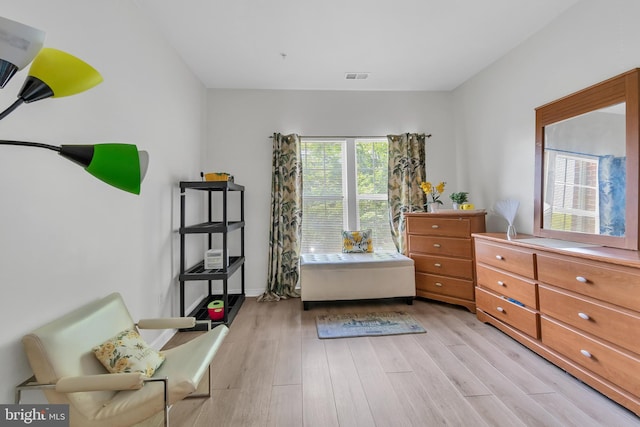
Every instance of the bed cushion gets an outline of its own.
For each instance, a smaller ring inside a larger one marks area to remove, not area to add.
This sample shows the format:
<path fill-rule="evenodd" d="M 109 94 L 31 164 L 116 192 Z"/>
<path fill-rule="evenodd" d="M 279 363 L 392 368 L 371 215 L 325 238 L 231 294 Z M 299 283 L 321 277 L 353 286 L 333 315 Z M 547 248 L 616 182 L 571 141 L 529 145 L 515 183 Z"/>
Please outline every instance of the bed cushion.
<path fill-rule="evenodd" d="M 329 266 L 332 268 L 371 268 L 375 263 L 375 267 L 389 265 L 398 266 L 403 265 L 414 266 L 414 260 L 396 252 L 375 252 L 373 253 L 341 253 L 319 254 L 301 254 L 301 266 L 307 269 L 312 268 L 326 268 Z"/>

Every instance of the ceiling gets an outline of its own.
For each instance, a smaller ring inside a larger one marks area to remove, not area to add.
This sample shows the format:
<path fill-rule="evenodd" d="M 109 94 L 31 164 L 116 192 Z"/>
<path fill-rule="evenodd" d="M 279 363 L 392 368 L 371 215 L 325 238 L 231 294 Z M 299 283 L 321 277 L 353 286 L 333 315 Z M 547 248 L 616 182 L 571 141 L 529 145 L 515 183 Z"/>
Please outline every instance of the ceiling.
<path fill-rule="evenodd" d="M 580 0 L 181 0 L 134 0 L 207 88 L 334 90 L 377 90 L 422 91 L 452 90 L 524 41 Z M 345 79 L 345 73 L 370 73 L 367 79 Z"/>

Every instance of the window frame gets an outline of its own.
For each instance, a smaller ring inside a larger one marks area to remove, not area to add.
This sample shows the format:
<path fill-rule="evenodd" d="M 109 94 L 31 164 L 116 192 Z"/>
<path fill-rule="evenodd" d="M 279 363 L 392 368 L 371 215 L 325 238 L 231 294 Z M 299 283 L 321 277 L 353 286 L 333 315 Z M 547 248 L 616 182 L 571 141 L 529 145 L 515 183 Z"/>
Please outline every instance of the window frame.
<path fill-rule="evenodd" d="M 388 200 L 388 193 L 383 194 L 379 193 L 360 195 L 357 190 L 358 184 L 357 143 L 378 142 L 383 142 L 388 145 L 388 140 L 384 137 L 377 138 L 367 137 L 301 137 L 301 143 L 341 143 L 343 153 L 342 160 L 343 180 L 342 184 L 343 190 L 343 220 L 342 227 L 346 230 L 358 230 L 361 228 L 360 219 L 360 200 Z M 316 200 L 336 200 L 335 197 L 311 196 Z M 380 247 L 380 250 L 390 250 L 392 248 Z M 374 246 L 379 247 L 374 240 Z M 389 237 L 392 233 L 389 229 Z"/>

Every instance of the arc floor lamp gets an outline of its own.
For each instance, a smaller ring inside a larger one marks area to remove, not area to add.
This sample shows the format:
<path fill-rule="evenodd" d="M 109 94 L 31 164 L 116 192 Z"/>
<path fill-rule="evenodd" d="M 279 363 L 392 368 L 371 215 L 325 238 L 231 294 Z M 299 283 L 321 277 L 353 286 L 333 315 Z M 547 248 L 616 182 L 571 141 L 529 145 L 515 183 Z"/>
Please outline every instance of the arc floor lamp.
<path fill-rule="evenodd" d="M 73 95 L 90 89 L 103 81 L 102 76 L 90 65 L 70 54 L 53 48 L 43 48 L 45 32 L 0 16 L 0 88 L 4 88 L 6 84 L 18 71 L 31 64 L 28 74 L 15 102 L 0 113 L 0 121 L 23 104 L 45 99 L 50 97 L 55 98 Z M 91 145 L 64 145 L 58 146 L 34 142 L 9 140 L 0 140 L 0 145 L 8 145 L 44 148 L 53 151 L 83 167 L 88 172 L 97 178 L 119 189 L 136 194 L 140 194 L 140 187 L 147 170 L 149 158 L 147 151 L 139 151 L 134 144 L 106 143 Z"/>

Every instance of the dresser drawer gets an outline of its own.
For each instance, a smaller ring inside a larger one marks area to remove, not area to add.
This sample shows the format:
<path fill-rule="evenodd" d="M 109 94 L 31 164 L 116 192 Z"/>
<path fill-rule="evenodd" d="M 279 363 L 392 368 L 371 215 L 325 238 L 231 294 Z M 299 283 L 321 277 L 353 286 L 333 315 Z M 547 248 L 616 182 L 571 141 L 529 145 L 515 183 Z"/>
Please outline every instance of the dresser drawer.
<path fill-rule="evenodd" d="M 449 277 L 422 273 L 416 273 L 416 291 L 422 291 L 473 301 L 474 299 L 474 286 L 472 281 L 468 280 L 457 279 Z"/>
<path fill-rule="evenodd" d="M 487 242 L 475 239 L 475 254 L 477 262 L 486 264 L 529 278 L 535 279 L 535 269 L 533 252 L 511 246 Z"/>
<path fill-rule="evenodd" d="M 603 339 L 640 354 L 640 315 L 603 303 L 558 290 L 539 285 L 540 312 Z"/>
<path fill-rule="evenodd" d="M 439 275 L 445 275 L 452 276 L 469 280 L 473 280 L 473 262 L 469 259 L 465 259 L 427 255 L 410 253 L 409 256 L 414 259 L 414 263 L 416 272 L 429 273 Z"/>
<path fill-rule="evenodd" d="M 640 382 L 637 375 L 640 371 L 640 358 L 632 354 L 613 347 L 570 327 L 543 316 L 541 322 L 543 343 L 573 361 L 613 383 L 635 395 L 640 397 Z"/>
<path fill-rule="evenodd" d="M 508 324 L 537 339 L 540 337 L 539 330 L 539 314 L 531 309 L 514 304 L 494 294 L 480 288 L 476 287 L 476 306 L 477 308 L 503 322 Z"/>
<path fill-rule="evenodd" d="M 408 235 L 408 247 L 410 253 L 418 253 L 416 252 L 438 255 L 452 256 L 472 259 L 472 254 L 471 239 L 455 238 L 435 236 L 417 235 Z"/>
<path fill-rule="evenodd" d="M 477 281 L 478 285 L 492 290 L 496 293 L 502 295 L 512 298 L 522 303 L 530 308 L 535 309 L 538 307 L 537 298 L 537 286 L 535 281 L 519 276 L 514 275 L 498 269 L 484 265 L 477 265 L 476 269 Z"/>
<path fill-rule="evenodd" d="M 406 229 L 409 234 L 425 234 L 433 236 L 465 237 L 470 238 L 471 228 L 469 220 L 465 218 L 441 218 L 436 216 L 430 217 L 426 215 L 419 217 L 407 217 Z"/>
<path fill-rule="evenodd" d="M 537 254 L 538 277 L 539 281 L 569 290 L 587 296 L 637 311 L 640 311 L 640 273 L 633 269 L 601 262 L 582 260 L 559 255 Z"/>

